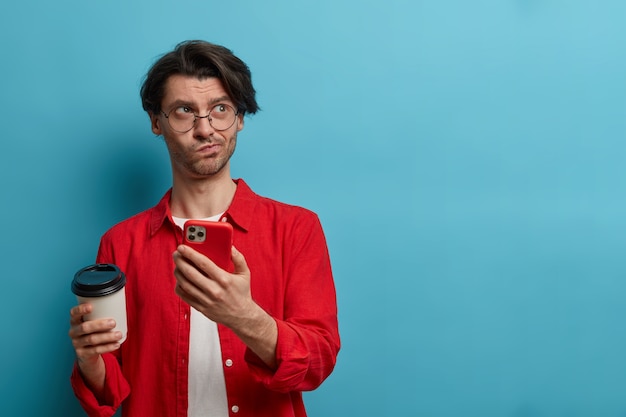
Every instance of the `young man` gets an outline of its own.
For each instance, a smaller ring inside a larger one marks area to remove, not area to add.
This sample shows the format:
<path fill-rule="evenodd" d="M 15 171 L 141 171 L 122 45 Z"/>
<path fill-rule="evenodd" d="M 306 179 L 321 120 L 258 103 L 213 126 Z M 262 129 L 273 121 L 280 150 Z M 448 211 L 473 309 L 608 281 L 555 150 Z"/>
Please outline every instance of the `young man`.
<path fill-rule="evenodd" d="M 244 128 L 244 114 L 258 111 L 249 68 L 226 48 L 202 41 L 187 41 L 161 57 L 149 71 L 141 91 L 143 106 L 150 118 L 153 133 L 162 135 L 169 152 L 173 176 L 172 187 L 156 206 L 114 226 L 102 238 L 96 262 L 117 264 L 126 275 L 128 338 L 121 346 L 112 320 L 84 321 L 83 316 L 92 310 L 89 303 L 72 307 L 69 333 L 78 358 L 70 380 L 80 402 L 89 416 L 111 416 L 121 404 L 123 416 L 136 417 L 173 416 L 272 416 L 306 416 L 301 391 L 316 389 L 333 370 L 340 345 L 334 284 L 325 239 L 317 216 L 309 210 L 277 202 L 257 195 L 242 181 L 230 177 L 230 159 L 235 149 L 238 132 Z M 183 244 L 182 226 L 187 219 L 226 221 L 233 225 L 232 273 L 217 267 L 211 260 Z"/>

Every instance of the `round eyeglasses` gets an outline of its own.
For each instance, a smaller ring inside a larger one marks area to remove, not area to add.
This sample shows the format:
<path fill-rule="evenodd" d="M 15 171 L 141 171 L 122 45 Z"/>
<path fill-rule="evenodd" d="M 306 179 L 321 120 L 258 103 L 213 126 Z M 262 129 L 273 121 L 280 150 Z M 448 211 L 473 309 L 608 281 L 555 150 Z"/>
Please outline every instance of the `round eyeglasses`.
<path fill-rule="evenodd" d="M 187 106 L 180 106 L 173 109 L 167 114 L 161 110 L 161 112 L 167 119 L 170 126 L 173 130 L 179 133 L 185 133 L 193 129 L 196 123 L 197 119 L 207 118 L 210 125 L 217 131 L 221 131 L 229 129 L 235 122 L 238 112 L 231 106 L 227 104 L 217 104 L 211 109 L 207 115 L 201 116 L 195 114 L 191 108 Z"/>

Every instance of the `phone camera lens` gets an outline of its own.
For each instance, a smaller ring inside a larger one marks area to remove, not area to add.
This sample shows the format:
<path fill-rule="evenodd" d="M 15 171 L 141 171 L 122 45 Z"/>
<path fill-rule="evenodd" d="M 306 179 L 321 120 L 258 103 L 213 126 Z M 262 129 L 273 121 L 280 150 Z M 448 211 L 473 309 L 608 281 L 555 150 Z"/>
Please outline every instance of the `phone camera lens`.
<path fill-rule="evenodd" d="M 195 227 L 191 226 L 193 227 L 189 227 L 189 229 L 188 229 L 190 233 L 194 233 L 196 231 Z"/>
<path fill-rule="evenodd" d="M 191 235 L 188 235 L 188 240 L 192 241 L 195 240 L 195 236 L 193 234 L 189 234 Z"/>
<path fill-rule="evenodd" d="M 198 237 L 202 238 L 203 236 L 204 238 L 204 233 L 201 231 L 200 231 L 197 233 Z"/>

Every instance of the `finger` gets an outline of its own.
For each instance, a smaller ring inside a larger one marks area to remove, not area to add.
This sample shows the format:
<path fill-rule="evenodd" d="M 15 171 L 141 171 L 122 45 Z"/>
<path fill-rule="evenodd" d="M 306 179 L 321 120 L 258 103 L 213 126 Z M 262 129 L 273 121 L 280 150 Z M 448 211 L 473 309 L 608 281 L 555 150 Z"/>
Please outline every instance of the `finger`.
<path fill-rule="evenodd" d="M 84 362 L 102 354 L 114 351 L 120 348 L 121 344 L 116 335 L 116 339 L 109 342 L 103 341 L 100 343 L 91 345 L 77 346 L 75 344 L 75 350 L 76 356 L 79 362 Z"/>
<path fill-rule="evenodd" d="M 249 269 L 247 265 L 245 258 L 241 252 L 239 252 L 235 246 L 232 246 L 231 253 L 231 257 L 233 262 L 234 268 L 234 273 L 238 275 L 244 275 L 249 277 Z"/>
<path fill-rule="evenodd" d="M 177 249 L 177 251 L 183 259 L 185 259 L 206 275 L 213 278 L 214 276 L 218 275 L 224 271 L 216 265 L 212 260 L 194 249 L 184 245 L 180 245 Z"/>
<path fill-rule="evenodd" d="M 103 333 L 94 333 L 88 334 L 78 338 L 73 339 L 72 342 L 76 350 L 107 345 L 114 344 L 119 342 L 123 336 L 121 332 L 117 331 L 108 331 Z"/>
<path fill-rule="evenodd" d="M 175 287 L 175 293 L 185 302 L 199 311 L 200 301 L 197 296 L 192 295 L 192 294 L 184 289 L 181 285 L 177 283 Z"/>
<path fill-rule="evenodd" d="M 176 268 L 174 273 L 180 286 L 190 295 L 196 299 L 201 300 L 223 290 L 228 284 L 231 275 L 217 266 L 210 259 L 188 247 L 183 247 L 181 252 L 175 258 Z"/>
<path fill-rule="evenodd" d="M 89 303 L 81 303 L 71 308 L 70 313 L 71 316 L 79 315 L 83 315 L 90 312 L 93 306 Z"/>
<path fill-rule="evenodd" d="M 176 280 L 175 287 L 175 291 L 178 295 L 183 297 L 187 296 L 189 290 L 194 287 L 194 284 L 189 281 L 185 275 L 177 265 L 174 271 L 174 275 Z"/>
<path fill-rule="evenodd" d="M 91 313 L 93 306 L 89 303 L 84 303 L 73 307 L 70 311 L 70 323 L 80 323 L 82 320 L 84 315 Z"/>
<path fill-rule="evenodd" d="M 101 354 L 112 352 L 120 348 L 121 344 L 117 342 L 112 343 L 76 349 L 76 356 L 79 362 L 84 362 L 89 359 L 97 355 L 103 355 Z"/>
<path fill-rule="evenodd" d="M 174 275 L 177 281 L 177 284 L 189 291 L 194 287 L 201 286 L 210 280 L 193 264 L 184 258 L 181 258 L 175 261 L 176 266 L 174 270 Z"/>
<path fill-rule="evenodd" d="M 187 303 L 195 307 L 199 304 L 209 302 L 212 296 L 212 291 L 219 291 L 219 286 L 217 283 L 203 275 L 191 265 L 190 268 L 187 272 L 183 272 L 180 268 L 176 268 L 174 274 L 177 280 L 175 288 L 176 294 Z M 195 278 L 190 278 L 190 276 L 195 276 Z"/>
<path fill-rule="evenodd" d="M 93 320 L 82 322 L 72 325 L 69 331 L 69 335 L 72 339 L 76 339 L 90 334 L 108 332 L 115 328 L 116 324 L 114 319 L 100 319 L 98 320 Z"/>

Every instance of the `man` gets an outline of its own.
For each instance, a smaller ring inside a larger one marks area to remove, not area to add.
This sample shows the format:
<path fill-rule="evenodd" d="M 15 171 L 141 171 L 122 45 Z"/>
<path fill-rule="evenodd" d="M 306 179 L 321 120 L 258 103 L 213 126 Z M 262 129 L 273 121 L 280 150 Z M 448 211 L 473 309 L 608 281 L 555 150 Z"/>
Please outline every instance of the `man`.
<path fill-rule="evenodd" d="M 303 208 L 287 205 L 256 195 L 243 180 L 233 180 L 230 175 L 230 159 L 234 151 L 238 132 L 244 128 L 244 114 L 258 111 L 249 68 L 228 49 L 202 41 L 186 41 L 159 59 L 149 71 L 141 90 L 142 103 L 149 116 L 153 133 L 162 135 L 170 155 L 173 177 L 172 187 L 156 206 L 112 227 L 101 239 L 97 262 L 117 264 L 126 274 L 128 338 L 121 346 L 112 319 L 84 321 L 83 316 L 91 311 L 91 304 L 76 305 L 70 312 L 70 334 L 77 358 L 71 380 L 75 393 L 89 416 L 111 416 L 121 404 L 123 416 L 137 417 L 174 416 L 306 416 L 301 391 L 316 389 L 333 370 L 340 345 L 337 322 L 335 291 L 325 239 L 317 215 Z M 211 260 L 182 243 L 182 226 L 187 219 L 226 221 L 233 225 L 232 273 L 217 267 Z"/>

